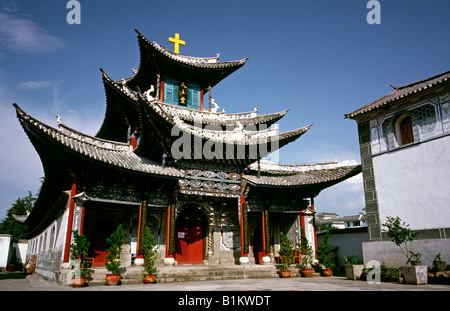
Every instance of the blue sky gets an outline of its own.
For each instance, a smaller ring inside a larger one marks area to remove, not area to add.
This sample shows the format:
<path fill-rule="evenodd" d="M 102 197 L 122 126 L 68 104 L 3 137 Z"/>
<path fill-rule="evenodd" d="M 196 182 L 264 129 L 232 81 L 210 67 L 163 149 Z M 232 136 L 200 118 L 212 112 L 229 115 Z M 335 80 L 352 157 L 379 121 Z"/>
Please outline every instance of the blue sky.
<path fill-rule="evenodd" d="M 229 112 L 249 111 L 257 106 L 261 114 L 290 109 L 289 113 L 278 123 L 282 132 L 313 123 L 308 133 L 281 150 L 280 163 L 311 163 L 338 160 L 360 163 L 356 121 L 344 119 L 344 115 L 390 92 L 390 84 L 404 85 L 450 70 L 450 43 L 448 39 L 450 2 L 446 0 L 381 0 L 381 24 L 369 25 L 365 19 L 369 11 L 366 0 L 330 0 L 186 1 L 181 0 L 153 1 L 81 0 L 81 24 L 69 25 L 66 20 L 67 0 L 29 1 L 0 0 L 0 119 L 2 128 L 0 134 L 0 219 L 5 218 L 7 210 L 18 197 L 37 192 L 43 172 L 39 157 L 17 121 L 12 103 L 16 103 L 33 116 L 52 126 L 56 126 L 56 114 L 60 115 L 64 123 L 87 134 L 95 135 L 103 120 L 105 109 L 105 96 L 99 67 L 115 80 L 132 76 L 131 69 L 139 67 L 139 52 L 135 28 L 152 40 L 172 50 L 174 45 L 167 38 L 178 32 L 187 45 L 180 47 L 180 54 L 192 56 L 214 56 L 219 52 L 223 61 L 250 58 L 245 66 L 225 79 L 213 89 L 213 96 L 218 104 Z M 317 211 L 335 212 L 342 216 L 358 213 L 364 206 L 362 181 L 359 176 L 322 192 L 316 200 Z"/>

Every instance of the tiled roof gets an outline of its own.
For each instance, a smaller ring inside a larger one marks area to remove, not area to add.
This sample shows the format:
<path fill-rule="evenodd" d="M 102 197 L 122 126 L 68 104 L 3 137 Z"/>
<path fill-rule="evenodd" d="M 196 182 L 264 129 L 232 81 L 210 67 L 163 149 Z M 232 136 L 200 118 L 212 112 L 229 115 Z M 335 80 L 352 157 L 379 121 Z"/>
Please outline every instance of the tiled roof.
<path fill-rule="evenodd" d="M 149 118 L 152 119 L 152 115 L 154 115 L 165 122 L 167 127 L 171 128 L 175 126 L 195 137 L 199 137 L 206 140 L 222 143 L 241 145 L 253 145 L 280 141 L 280 147 L 296 139 L 308 131 L 312 124 L 286 132 L 278 133 L 277 129 L 272 129 L 256 131 L 249 131 L 244 128 L 238 129 L 231 131 L 218 131 L 202 128 L 198 128 L 185 122 L 175 115 L 169 113 L 159 105 L 158 101 L 147 101 L 140 92 L 138 94 L 141 102 Z"/>
<path fill-rule="evenodd" d="M 378 99 L 352 112 L 344 115 L 347 118 L 353 118 L 360 115 L 385 106 L 392 102 L 412 95 L 447 81 L 449 81 L 450 75 L 450 71 L 448 71 L 432 77 L 427 79 L 399 87 L 394 87 L 393 91 Z"/>
<path fill-rule="evenodd" d="M 248 58 L 242 59 L 243 60 L 220 62 L 218 60 L 220 56 L 212 57 L 193 57 L 176 54 L 165 48 L 161 45 L 155 42 L 150 41 L 143 35 L 137 30 L 134 30 L 137 32 L 139 39 L 143 41 L 150 48 L 159 52 L 159 53 L 172 60 L 180 63 L 195 67 L 209 69 L 220 69 L 230 67 L 239 67 L 243 66 L 246 62 Z"/>
<path fill-rule="evenodd" d="M 253 170 L 243 176 L 243 178 L 252 184 L 262 186 L 280 186 L 280 187 L 313 185 L 323 183 L 333 183 L 341 181 L 356 175 L 361 172 L 361 165 L 342 166 L 336 165 L 337 166 L 319 168 L 317 167 L 300 171 L 272 170 L 261 170 L 259 178 L 257 175 L 257 171 Z"/>
<path fill-rule="evenodd" d="M 154 175 L 158 175 L 176 177 L 183 177 L 182 173 L 175 168 L 165 167 L 150 160 L 137 155 L 131 150 L 128 144 L 106 140 L 86 135 L 74 130 L 59 122 L 58 121 L 59 130 L 45 124 L 32 117 L 26 113 L 18 106 L 14 104 L 18 118 L 21 124 L 28 135 L 38 135 L 40 139 L 52 140 L 61 146 L 69 149 L 87 158 L 129 170 Z"/>
<path fill-rule="evenodd" d="M 240 113 L 232 113 L 216 112 L 202 111 L 176 106 L 165 104 L 157 101 L 169 114 L 174 115 L 174 111 L 176 111 L 178 116 L 183 120 L 190 123 L 194 123 L 197 122 L 205 124 L 210 124 L 227 126 L 235 126 L 238 122 L 245 126 L 247 125 L 260 124 L 266 124 L 269 126 L 284 117 L 288 111 L 288 109 L 283 111 L 269 114 L 258 115 L 255 107 L 255 111 Z M 124 88 L 121 82 L 115 82 L 101 69 L 103 77 L 103 81 L 112 87 L 121 94 L 131 101 L 137 103 L 137 93 L 128 88 Z"/>

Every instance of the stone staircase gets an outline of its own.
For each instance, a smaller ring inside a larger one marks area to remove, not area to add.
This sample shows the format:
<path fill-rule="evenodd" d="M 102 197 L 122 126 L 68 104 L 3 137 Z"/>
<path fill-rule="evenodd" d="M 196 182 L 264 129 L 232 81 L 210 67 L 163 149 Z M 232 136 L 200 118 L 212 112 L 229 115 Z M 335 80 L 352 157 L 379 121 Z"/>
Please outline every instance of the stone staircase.
<path fill-rule="evenodd" d="M 243 279 L 280 278 L 275 265 L 185 265 L 179 266 L 170 266 L 158 267 L 157 282 L 161 283 L 176 282 L 199 281 L 218 280 Z M 123 269 L 121 281 L 122 284 L 143 284 L 143 267 L 132 266 Z M 97 267 L 91 270 L 90 279 L 88 282 L 89 286 L 102 285 L 106 285 L 105 277 L 108 272 L 105 268 Z"/>

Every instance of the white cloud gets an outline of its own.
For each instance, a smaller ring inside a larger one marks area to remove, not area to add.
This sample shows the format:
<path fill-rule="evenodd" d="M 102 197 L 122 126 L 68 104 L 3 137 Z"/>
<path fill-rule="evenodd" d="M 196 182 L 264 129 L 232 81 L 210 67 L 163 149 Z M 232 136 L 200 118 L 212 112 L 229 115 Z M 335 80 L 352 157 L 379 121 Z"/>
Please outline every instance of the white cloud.
<path fill-rule="evenodd" d="M 13 13 L 18 11 L 18 7 L 15 1 L 11 0 L 3 0 L 2 3 L 2 11 L 8 12 L 9 13 Z"/>
<path fill-rule="evenodd" d="M 42 80 L 40 81 L 21 81 L 18 83 L 17 84 L 17 88 L 21 89 L 22 90 L 30 90 L 32 91 L 50 87 L 54 86 L 54 83 L 50 81 Z"/>
<path fill-rule="evenodd" d="M 3 12 L 0 12 L 0 44 L 3 48 L 12 52 L 21 53 L 32 53 L 53 52 L 63 49 L 66 45 L 65 41 L 61 38 L 50 34 L 40 26 L 18 14 L 11 14 L 18 9 L 10 4 L 9 6 L 2 5 Z"/>

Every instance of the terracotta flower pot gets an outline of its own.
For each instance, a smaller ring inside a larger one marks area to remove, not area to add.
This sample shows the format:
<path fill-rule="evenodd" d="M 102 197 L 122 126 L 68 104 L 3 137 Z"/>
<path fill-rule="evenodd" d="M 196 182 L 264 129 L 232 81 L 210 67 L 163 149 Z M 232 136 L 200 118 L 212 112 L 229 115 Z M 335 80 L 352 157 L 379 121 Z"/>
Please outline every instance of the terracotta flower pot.
<path fill-rule="evenodd" d="M 280 274 L 281 278 L 289 278 L 291 276 L 291 272 L 288 270 L 284 270 L 280 271 Z"/>
<path fill-rule="evenodd" d="M 325 269 L 323 270 L 322 271 L 322 276 L 326 276 L 327 277 L 332 276 L 333 272 L 333 270 L 331 269 Z"/>
<path fill-rule="evenodd" d="M 312 269 L 304 269 L 301 271 L 303 276 L 306 277 L 312 277 L 314 273 L 314 270 Z"/>
<path fill-rule="evenodd" d="M 118 285 L 120 281 L 121 275 L 119 274 L 106 274 L 106 275 L 105 279 L 108 285 Z"/>
<path fill-rule="evenodd" d="M 156 275 L 145 275 L 144 278 L 144 283 L 147 284 L 152 284 L 156 283 Z"/>
<path fill-rule="evenodd" d="M 80 288 L 85 286 L 86 282 L 86 278 L 84 277 L 72 277 L 72 287 L 76 288 Z"/>

